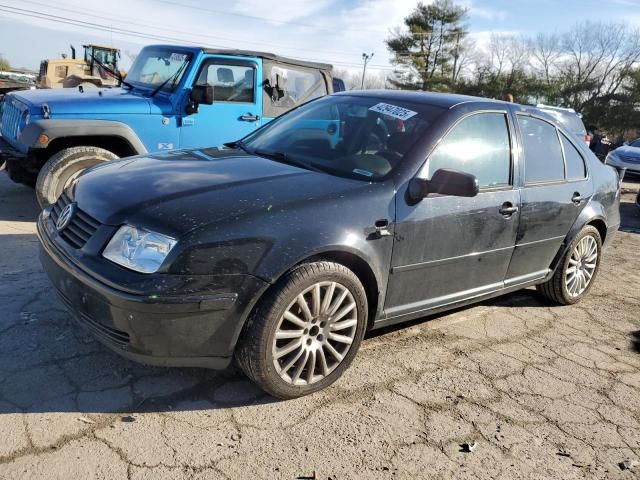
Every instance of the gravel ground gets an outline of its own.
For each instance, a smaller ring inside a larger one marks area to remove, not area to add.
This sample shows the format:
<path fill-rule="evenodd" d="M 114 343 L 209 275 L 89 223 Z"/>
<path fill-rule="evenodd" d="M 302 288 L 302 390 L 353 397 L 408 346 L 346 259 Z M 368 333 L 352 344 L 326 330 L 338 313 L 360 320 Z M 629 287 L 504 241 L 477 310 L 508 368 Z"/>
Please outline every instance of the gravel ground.
<path fill-rule="evenodd" d="M 170 478 L 317 479 L 374 478 L 635 478 L 640 470 L 640 364 L 640 212 L 630 202 L 622 205 L 624 227 L 605 254 L 598 279 L 588 298 L 576 306 L 559 307 L 548 304 L 531 290 L 379 332 L 366 339 L 351 369 L 332 388 L 306 398 L 287 402 L 275 401 L 256 389 L 239 372 L 151 368 L 128 362 L 107 351 L 74 325 L 55 296 L 38 262 L 34 222 L 37 210 L 32 190 L 14 185 L 2 174 L 0 184 L 0 479 Z M 629 202 L 640 181 L 625 183 L 625 201 Z"/>

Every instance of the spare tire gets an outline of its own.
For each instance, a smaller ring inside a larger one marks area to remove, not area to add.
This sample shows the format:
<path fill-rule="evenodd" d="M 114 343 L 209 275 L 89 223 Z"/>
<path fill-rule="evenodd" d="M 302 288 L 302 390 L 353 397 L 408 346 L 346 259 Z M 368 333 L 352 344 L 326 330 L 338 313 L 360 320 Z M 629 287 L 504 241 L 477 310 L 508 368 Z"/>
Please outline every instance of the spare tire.
<path fill-rule="evenodd" d="M 102 148 L 86 146 L 79 146 L 61 150 L 50 158 L 45 164 L 39 172 L 35 188 L 38 202 L 42 209 L 55 202 L 60 195 L 72 182 L 83 171 L 87 168 L 108 161 L 120 158 L 110 151 Z"/>

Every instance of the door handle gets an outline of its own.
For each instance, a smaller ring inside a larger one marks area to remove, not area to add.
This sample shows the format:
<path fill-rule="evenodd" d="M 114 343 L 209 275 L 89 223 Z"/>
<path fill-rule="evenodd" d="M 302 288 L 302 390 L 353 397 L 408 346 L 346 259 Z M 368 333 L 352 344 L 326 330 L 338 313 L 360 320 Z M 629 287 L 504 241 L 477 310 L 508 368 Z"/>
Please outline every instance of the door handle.
<path fill-rule="evenodd" d="M 513 206 L 510 202 L 505 202 L 499 210 L 499 213 L 506 217 L 510 217 L 511 216 L 518 211 L 518 207 L 517 206 Z"/>
<path fill-rule="evenodd" d="M 572 202 L 577 205 L 578 205 L 583 201 L 583 197 L 581 196 L 579 192 L 575 192 L 572 198 Z"/>
<path fill-rule="evenodd" d="M 248 115 L 244 115 L 240 116 L 240 120 L 245 121 L 254 122 L 252 121 L 257 121 L 261 118 L 257 115 L 247 114 Z"/>

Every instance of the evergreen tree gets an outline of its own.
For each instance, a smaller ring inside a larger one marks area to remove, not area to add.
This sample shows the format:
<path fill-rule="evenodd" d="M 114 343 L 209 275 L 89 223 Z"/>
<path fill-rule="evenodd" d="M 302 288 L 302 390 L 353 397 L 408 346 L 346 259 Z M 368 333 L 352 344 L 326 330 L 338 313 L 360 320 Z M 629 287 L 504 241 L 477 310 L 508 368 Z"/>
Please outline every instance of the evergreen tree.
<path fill-rule="evenodd" d="M 392 61 L 395 65 L 407 67 L 396 71 L 391 83 L 398 88 L 426 90 L 447 91 L 452 88 L 460 74 L 461 63 L 467 32 L 464 22 L 468 10 L 454 4 L 451 0 L 437 0 L 432 4 L 424 5 L 421 1 L 414 10 L 404 21 L 405 30 L 397 28 L 391 38 L 385 42 L 392 55 Z"/>

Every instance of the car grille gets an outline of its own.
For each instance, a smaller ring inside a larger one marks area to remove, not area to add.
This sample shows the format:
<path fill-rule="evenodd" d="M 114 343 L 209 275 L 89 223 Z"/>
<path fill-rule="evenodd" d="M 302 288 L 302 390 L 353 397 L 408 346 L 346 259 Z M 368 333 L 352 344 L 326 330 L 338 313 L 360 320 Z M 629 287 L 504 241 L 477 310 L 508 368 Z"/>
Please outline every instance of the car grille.
<path fill-rule="evenodd" d="M 628 163 L 640 163 L 640 155 L 638 156 L 624 155 L 620 155 L 620 159 L 625 162 Z"/>
<path fill-rule="evenodd" d="M 100 226 L 100 222 L 96 220 L 81 210 L 76 208 L 76 212 L 68 226 L 61 231 L 60 235 L 68 244 L 77 249 L 82 248 Z M 63 193 L 58 200 L 53 206 L 51 212 L 51 219 L 55 225 L 61 212 L 71 201 L 67 194 Z"/>
<path fill-rule="evenodd" d="M 10 140 L 15 140 L 17 137 L 20 123 L 22 115 L 25 109 L 20 107 L 20 103 L 12 99 L 11 96 L 7 96 L 4 100 L 2 111 L 2 117 L 0 120 L 0 132 L 5 139 Z"/>

